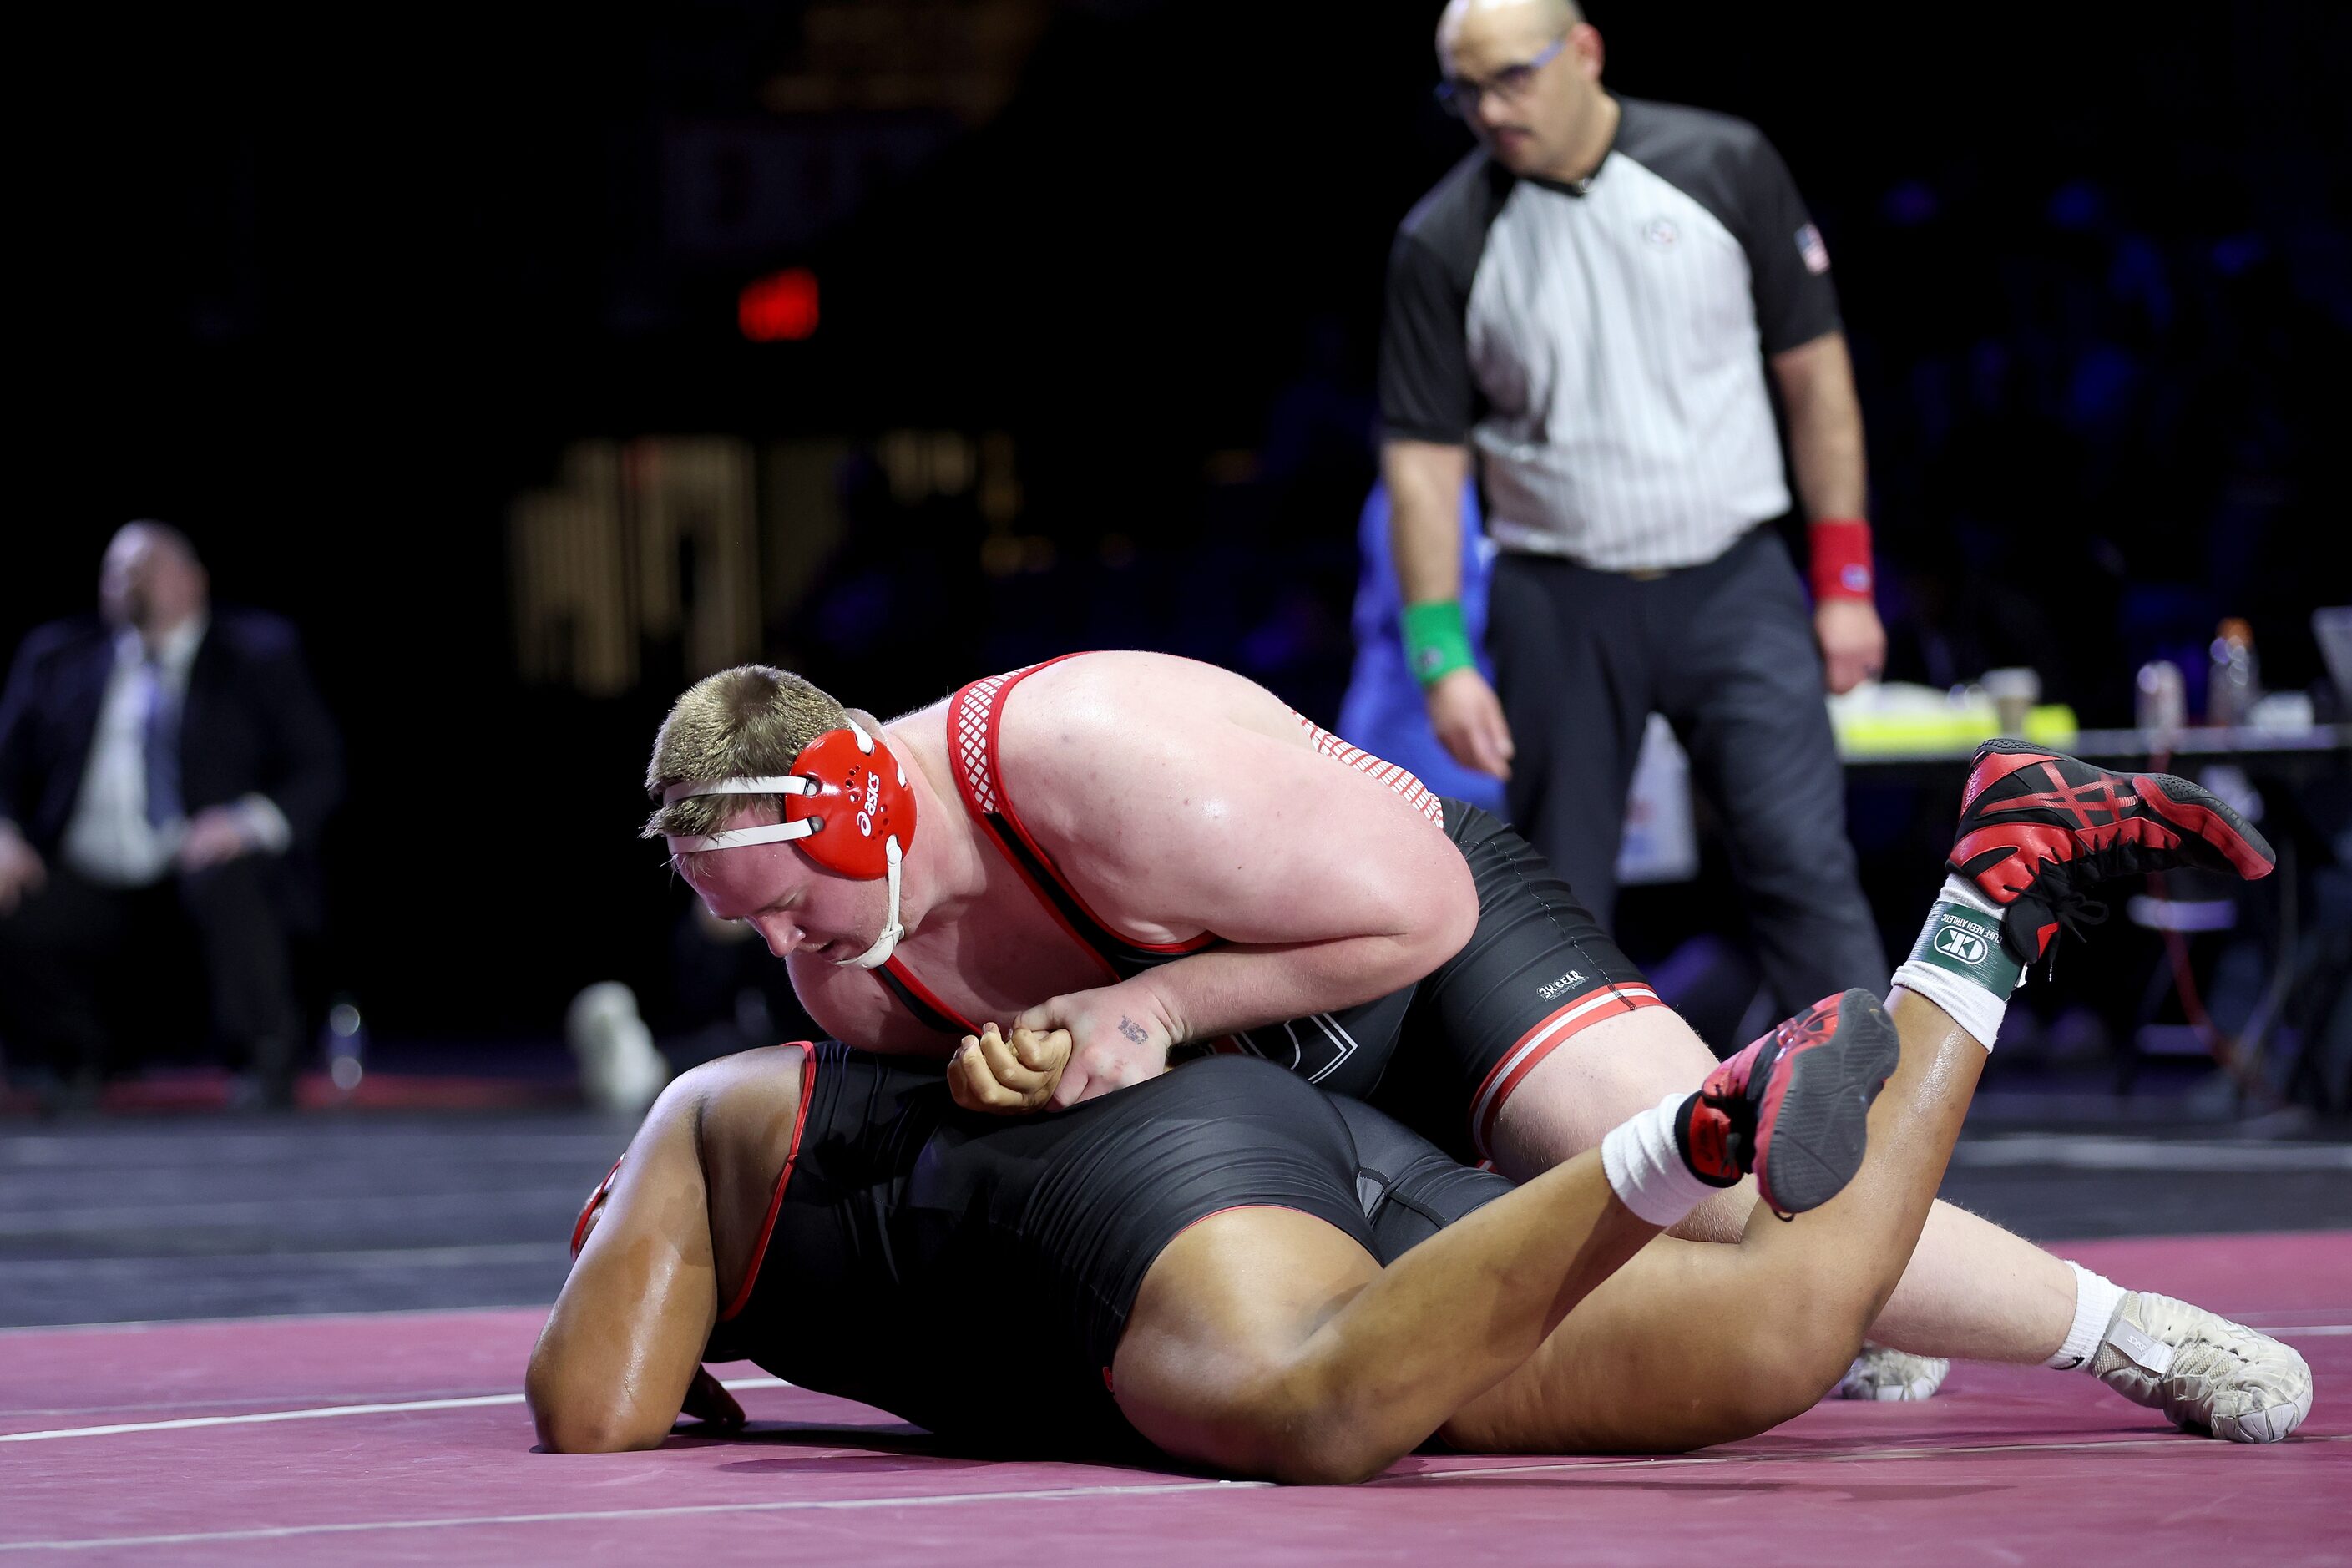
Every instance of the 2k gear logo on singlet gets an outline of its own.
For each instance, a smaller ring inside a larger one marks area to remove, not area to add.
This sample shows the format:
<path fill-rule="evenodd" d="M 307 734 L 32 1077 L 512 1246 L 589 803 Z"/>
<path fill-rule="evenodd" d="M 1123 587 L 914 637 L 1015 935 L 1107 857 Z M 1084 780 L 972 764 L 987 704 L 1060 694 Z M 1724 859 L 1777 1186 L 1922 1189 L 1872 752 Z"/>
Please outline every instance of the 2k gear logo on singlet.
<path fill-rule="evenodd" d="M 1580 984 L 1586 980 L 1580 972 L 1572 969 L 1555 980 L 1538 986 L 1539 996 L 1546 1000 L 1550 1000 L 1573 986 Z"/>

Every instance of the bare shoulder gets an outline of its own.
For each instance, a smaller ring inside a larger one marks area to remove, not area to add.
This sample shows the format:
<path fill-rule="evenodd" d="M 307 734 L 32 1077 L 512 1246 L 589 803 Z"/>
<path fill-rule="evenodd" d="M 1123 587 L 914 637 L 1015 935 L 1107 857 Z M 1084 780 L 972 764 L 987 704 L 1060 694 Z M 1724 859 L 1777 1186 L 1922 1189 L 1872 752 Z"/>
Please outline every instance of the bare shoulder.
<path fill-rule="evenodd" d="M 724 1187 L 714 1163 L 740 1168 L 755 1158 L 754 1144 L 766 1122 L 780 1111 L 787 1122 L 797 1109 L 800 1071 L 795 1064 L 758 1059 L 799 1054 L 767 1049 L 700 1064 L 673 1079 L 655 1100 L 629 1143 L 615 1183 L 601 1193 L 597 1234 L 621 1229 L 661 1236 L 686 1256 L 700 1250 L 695 1236 L 707 1235 L 702 1199 L 709 1194 L 713 1222 L 719 1218 Z"/>
<path fill-rule="evenodd" d="M 1234 742 L 1254 738 L 1310 752 L 1313 745 L 1297 714 L 1269 690 L 1219 667 L 1169 655 L 1122 651 L 1093 654 L 1050 667 L 1024 682 L 1004 708 L 998 736 L 999 759 L 1007 789 L 1024 809 L 1049 810 L 1056 799 L 1081 805 L 1090 816 L 1131 798 L 1192 794 L 1193 783 L 1223 772 Z"/>
<path fill-rule="evenodd" d="M 786 1138 L 798 1109 L 804 1052 L 797 1047 L 775 1046 L 740 1052 L 700 1064 L 679 1076 L 663 1098 L 677 1095 L 691 1107 L 707 1161 L 713 1151 L 740 1142 L 757 1142 L 782 1124 Z"/>
<path fill-rule="evenodd" d="M 1083 862 L 1156 858 L 1155 841 L 1170 811 L 1216 811 L 1232 759 L 1237 713 L 1252 715 L 1262 728 L 1283 722 L 1286 710 L 1270 693 L 1228 670 L 1171 656 L 1138 652 L 1104 652 L 1051 666 L 1024 680 L 1005 704 L 997 735 L 997 759 L 1006 794 L 1024 826 L 1070 873 L 1082 875 Z"/>
<path fill-rule="evenodd" d="M 691 1104 L 695 1143 L 706 1187 L 714 1259 L 721 1282 L 740 1281 L 756 1246 L 756 1237 L 776 1177 L 789 1153 L 800 1106 L 805 1053 L 793 1047 L 770 1047 L 741 1052 L 692 1068 L 671 1087 Z"/>
<path fill-rule="evenodd" d="M 1137 650 L 1097 652 L 1051 665 L 1024 680 L 1005 707 L 1002 744 L 1067 729 L 1099 734 L 1181 733 L 1193 725 L 1252 721 L 1297 726 L 1289 710 L 1274 694 L 1246 678 L 1216 666 L 1171 655 Z"/>

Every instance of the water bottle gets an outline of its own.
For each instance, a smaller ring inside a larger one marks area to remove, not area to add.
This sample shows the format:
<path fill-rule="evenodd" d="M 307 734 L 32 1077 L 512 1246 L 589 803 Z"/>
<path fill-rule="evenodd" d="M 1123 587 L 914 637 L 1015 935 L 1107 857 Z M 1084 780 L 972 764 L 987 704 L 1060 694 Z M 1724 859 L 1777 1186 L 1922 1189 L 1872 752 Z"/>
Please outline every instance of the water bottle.
<path fill-rule="evenodd" d="M 2245 723 L 2261 694 L 2259 672 L 2249 624 L 2243 618 L 2231 617 L 2221 621 L 2210 649 L 2210 664 L 2206 718 L 2214 726 L 2236 726 Z"/>
<path fill-rule="evenodd" d="M 334 998 L 320 1035 L 320 1047 L 332 1084 L 339 1094 L 347 1097 L 356 1089 L 363 1075 L 369 1037 L 362 1015 L 351 996 L 340 994 Z"/>
<path fill-rule="evenodd" d="M 2139 730 L 2159 737 L 2176 736 L 2186 723 L 2185 684 L 2180 668 L 2169 660 L 2158 658 L 2144 665 L 2137 676 L 2137 721 Z"/>

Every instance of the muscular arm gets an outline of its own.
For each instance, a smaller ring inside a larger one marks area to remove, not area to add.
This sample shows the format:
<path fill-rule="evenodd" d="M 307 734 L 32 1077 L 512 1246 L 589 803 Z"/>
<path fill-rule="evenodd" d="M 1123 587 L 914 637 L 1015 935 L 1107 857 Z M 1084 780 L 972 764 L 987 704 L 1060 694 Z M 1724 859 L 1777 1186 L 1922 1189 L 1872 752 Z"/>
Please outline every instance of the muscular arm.
<path fill-rule="evenodd" d="M 1037 1029 L 1069 1026 L 1076 1041 L 1075 1097 L 1092 1080 L 1090 1050 L 1126 1042 L 1149 1057 L 1169 1046 L 1365 1002 L 1422 978 L 1466 942 L 1477 918 L 1476 892 L 1461 853 L 1420 811 L 1377 780 L 1315 752 L 1280 704 L 1237 678 L 1195 666 L 1195 676 L 1150 681 L 1151 701 L 1111 685 L 1058 715 L 1007 762 L 1008 781 L 1035 832 L 1087 903 L 1112 924 L 1143 940 L 1178 940 L 1206 930 L 1227 945 L 1172 961 L 1119 984 L 1034 1007 L 1017 1021 Z"/>
<path fill-rule="evenodd" d="M 1382 445 L 1382 469 L 1391 503 L 1391 550 L 1404 606 L 1458 600 L 1461 595 L 1462 496 L 1468 471 L 1468 453 L 1463 446 L 1391 437 Z M 1452 670 L 1425 686 L 1424 696 L 1433 732 L 1457 762 L 1495 777 L 1507 778 L 1515 747 L 1499 700 L 1481 672 L 1474 666 Z"/>
<path fill-rule="evenodd" d="M 1391 502 L 1391 551 L 1404 605 L 1456 599 L 1461 595 L 1461 495 L 1467 472 L 1468 452 L 1460 445 L 1391 437 L 1381 445 L 1381 471 Z"/>
<path fill-rule="evenodd" d="M 1807 517 L 1811 522 L 1864 520 L 1867 502 L 1866 467 L 1862 420 L 1848 351 L 1842 332 L 1832 331 L 1771 356 L 1769 363 L 1788 408 L 1794 473 Z M 1884 668 L 1885 634 L 1870 597 L 1822 593 L 1814 613 L 1814 630 L 1822 655 L 1825 684 L 1832 693 L 1843 693 Z"/>
<path fill-rule="evenodd" d="M 1843 332 L 1832 331 L 1771 356 L 1769 363 L 1784 400 L 1790 431 L 1792 468 L 1804 510 L 1809 519 L 1861 519 L 1866 514 L 1867 485 L 1863 424 L 1850 356 Z"/>
<path fill-rule="evenodd" d="M 699 1152 L 700 1088 L 690 1077 L 666 1090 L 634 1141 L 596 1227 L 590 1233 L 530 1356 L 525 1392 L 541 1445 L 555 1452 L 608 1452 L 655 1447 L 676 1422 L 717 1314 L 717 1289 L 705 1179 Z"/>

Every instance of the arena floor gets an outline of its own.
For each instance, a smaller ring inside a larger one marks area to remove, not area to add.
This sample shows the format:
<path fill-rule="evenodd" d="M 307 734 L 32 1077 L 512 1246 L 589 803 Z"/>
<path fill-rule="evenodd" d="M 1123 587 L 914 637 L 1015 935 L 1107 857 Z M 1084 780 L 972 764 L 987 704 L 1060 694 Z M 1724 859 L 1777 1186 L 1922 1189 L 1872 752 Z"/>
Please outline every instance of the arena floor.
<path fill-rule="evenodd" d="M 2297 1440 L 2257 1450 L 2189 1436 L 2078 1376 L 1963 1364 L 1939 1398 L 1918 1405 L 1824 1405 L 1768 1437 L 1675 1458 L 1415 1457 L 1360 1489 L 1280 1489 L 1085 1463 L 997 1463 L 950 1450 L 881 1413 L 730 1368 L 753 1426 L 724 1442 L 678 1435 L 653 1454 L 537 1456 L 518 1387 L 527 1349 L 561 1275 L 570 1217 L 628 1130 L 583 1114 L 120 1120 L 33 1128 L 0 1139 L 0 1553 L 158 1563 L 635 1562 L 665 1553 L 715 1561 L 1049 1563 L 1613 1562 L 2134 1563 L 2222 1560 L 2260 1564 L 2352 1563 L 2352 1145 L 2220 1137 L 2007 1131 L 1964 1143 L 1946 1194 L 2042 1238 L 2105 1237 L 2063 1249 L 2126 1283 L 2172 1291 L 2280 1334 L 2312 1360 L 2320 1395 Z M 2202 1235 L 2131 1235 L 2156 1215 Z"/>

